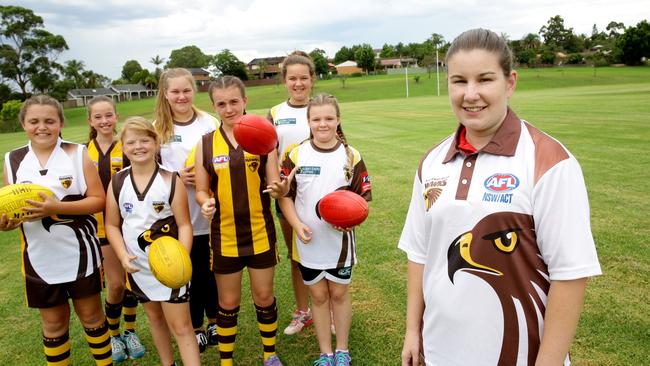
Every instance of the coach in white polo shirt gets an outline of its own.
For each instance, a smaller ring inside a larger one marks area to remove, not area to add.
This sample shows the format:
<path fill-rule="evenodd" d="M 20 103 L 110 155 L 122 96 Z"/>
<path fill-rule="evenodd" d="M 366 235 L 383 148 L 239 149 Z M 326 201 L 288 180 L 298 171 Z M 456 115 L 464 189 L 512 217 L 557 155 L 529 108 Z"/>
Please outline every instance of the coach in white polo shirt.
<path fill-rule="evenodd" d="M 407 327 L 401 365 L 418 365 L 423 354 L 426 365 L 570 365 L 568 354 L 582 307 L 587 278 L 601 273 L 590 226 L 588 200 L 584 180 L 578 162 L 560 143 L 519 118 L 508 107 L 508 100 L 516 87 L 517 75 L 512 68 L 512 54 L 504 40 L 489 30 L 475 29 L 463 33 L 454 40 L 447 54 L 449 96 L 452 109 L 459 122 L 456 132 L 424 155 L 415 176 L 412 196 L 399 246 L 408 256 L 408 276 Z"/>

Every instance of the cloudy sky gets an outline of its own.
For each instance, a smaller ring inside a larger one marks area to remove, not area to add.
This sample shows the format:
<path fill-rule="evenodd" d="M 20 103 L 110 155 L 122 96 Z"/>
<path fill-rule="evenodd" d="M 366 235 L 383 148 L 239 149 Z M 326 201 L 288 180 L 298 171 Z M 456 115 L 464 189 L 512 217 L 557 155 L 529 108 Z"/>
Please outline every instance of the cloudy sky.
<path fill-rule="evenodd" d="M 317 47 L 323 49 L 331 58 L 341 46 L 368 43 L 378 49 L 385 43 L 393 44 L 425 41 L 432 33 L 440 33 L 449 41 L 466 29 L 482 27 L 506 34 L 512 39 L 518 39 L 529 33 L 536 33 L 552 16 L 559 15 L 564 18 L 566 27 L 572 27 L 576 33 L 591 34 L 593 23 L 602 31 L 610 21 L 619 21 L 630 27 L 645 19 L 650 19 L 650 6 L 646 0 L 494 0 L 490 1 L 470 0 L 439 1 L 431 0 L 234 0 L 199 0 L 193 1 L 171 0 L 28 0 L 10 1 L 0 0 L 1 5 L 18 5 L 31 9 L 43 18 L 46 30 L 65 37 L 70 49 L 60 56 L 59 61 L 74 59 L 82 60 L 87 68 L 111 78 L 118 78 L 126 60 L 136 59 L 144 68 L 153 69 L 150 59 L 157 55 L 168 60 L 171 51 L 189 45 L 197 45 L 205 54 L 215 54 L 227 48 L 246 63 L 256 57 L 283 56 L 295 49 L 310 51 Z"/>

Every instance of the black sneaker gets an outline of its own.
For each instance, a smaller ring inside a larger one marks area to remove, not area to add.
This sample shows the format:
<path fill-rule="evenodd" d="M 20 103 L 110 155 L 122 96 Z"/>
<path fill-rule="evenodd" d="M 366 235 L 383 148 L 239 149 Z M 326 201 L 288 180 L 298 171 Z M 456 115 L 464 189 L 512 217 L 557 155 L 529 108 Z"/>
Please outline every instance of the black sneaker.
<path fill-rule="evenodd" d="M 200 330 L 195 330 L 195 334 L 197 341 L 200 353 L 204 352 L 208 343 L 208 341 L 204 332 Z"/>
<path fill-rule="evenodd" d="M 210 324 L 209 323 L 206 330 L 207 340 L 207 344 L 211 346 L 216 346 L 218 343 L 217 325 L 214 323 Z"/>

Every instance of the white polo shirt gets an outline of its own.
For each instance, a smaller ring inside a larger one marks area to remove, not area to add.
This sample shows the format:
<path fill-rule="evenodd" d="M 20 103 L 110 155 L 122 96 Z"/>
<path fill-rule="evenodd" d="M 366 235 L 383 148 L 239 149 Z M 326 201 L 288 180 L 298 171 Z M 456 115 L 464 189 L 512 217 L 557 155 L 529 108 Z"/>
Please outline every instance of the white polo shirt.
<path fill-rule="evenodd" d="M 424 265 L 423 290 L 425 304 L 423 337 L 426 365 L 526 365 L 536 357 L 541 336 L 550 280 L 572 280 L 601 274 L 590 226 L 587 192 L 580 167 L 575 158 L 558 142 L 519 118 L 510 109 L 504 122 L 490 142 L 478 153 L 467 156 L 458 150 L 458 133 L 447 138 L 424 156 L 414 180 L 412 198 L 398 247 L 406 252 L 409 260 Z"/>

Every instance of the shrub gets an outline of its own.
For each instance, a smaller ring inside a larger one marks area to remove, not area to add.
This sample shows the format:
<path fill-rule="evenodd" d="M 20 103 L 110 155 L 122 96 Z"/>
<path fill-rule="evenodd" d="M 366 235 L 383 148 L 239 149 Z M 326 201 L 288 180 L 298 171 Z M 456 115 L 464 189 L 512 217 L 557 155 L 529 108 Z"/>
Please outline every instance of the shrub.
<path fill-rule="evenodd" d="M 21 128 L 20 122 L 18 120 L 18 116 L 22 103 L 21 101 L 17 100 L 9 100 L 3 104 L 3 106 L 0 112 L 0 132 L 15 132 L 20 130 Z"/>
<path fill-rule="evenodd" d="M 580 64 L 584 63 L 584 59 L 582 55 L 578 53 L 573 53 L 568 55 L 566 63 L 569 64 Z"/>

